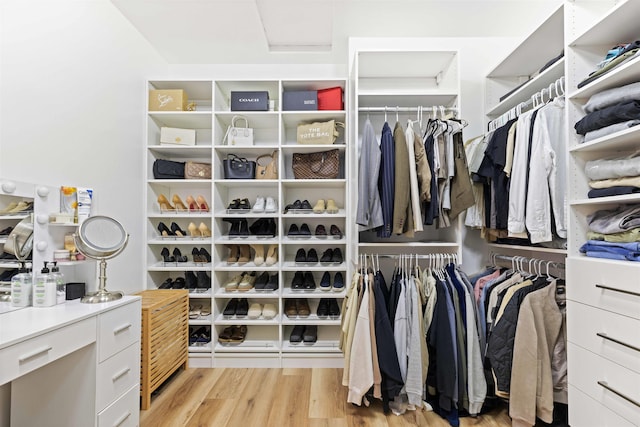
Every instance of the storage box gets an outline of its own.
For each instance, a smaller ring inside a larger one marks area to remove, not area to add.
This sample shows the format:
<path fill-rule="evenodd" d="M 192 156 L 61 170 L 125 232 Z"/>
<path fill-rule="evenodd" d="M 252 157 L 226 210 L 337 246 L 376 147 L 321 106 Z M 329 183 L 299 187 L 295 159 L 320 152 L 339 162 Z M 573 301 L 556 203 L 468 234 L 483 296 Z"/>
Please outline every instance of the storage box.
<path fill-rule="evenodd" d="M 341 87 L 334 87 L 332 88 L 322 89 L 317 91 L 318 105 L 318 110 L 344 110 L 343 95 L 343 91 Z"/>
<path fill-rule="evenodd" d="M 318 110 L 318 104 L 317 91 L 285 91 L 283 94 L 283 111 Z"/>
<path fill-rule="evenodd" d="M 269 111 L 269 95 L 267 91 L 231 91 L 231 111 Z"/>
<path fill-rule="evenodd" d="M 161 127 L 160 142 L 161 145 L 178 145 L 191 146 L 195 145 L 196 131 L 192 129 L 186 129 L 166 127 Z"/>
<path fill-rule="evenodd" d="M 188 102 L 187 95 L 185 91 L 181 89 L 164 89 L 160 90 L 149 90 L 149 111 L 186 111 Z"/>
<path fill-rule="evenodd" d="M 66 298 L 64 299 L 68 300 L 72 300 L 81 298 L 85 296 L 86 292 L 86 284 L 83 282 L 70 282 L 65 285 Z"/>

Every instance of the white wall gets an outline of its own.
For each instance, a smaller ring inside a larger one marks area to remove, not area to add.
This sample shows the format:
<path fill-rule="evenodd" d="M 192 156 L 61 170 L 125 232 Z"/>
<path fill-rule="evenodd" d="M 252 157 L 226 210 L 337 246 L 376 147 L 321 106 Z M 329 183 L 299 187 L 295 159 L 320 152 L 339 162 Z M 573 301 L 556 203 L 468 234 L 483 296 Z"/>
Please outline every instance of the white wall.
<path fill-rule="evenodd" d="M 129 246 L 118 258 L 109 262 L 108 287 L 130 293 L 143 289 L 141 257 L 144 247 L 142 185 L 143 150 L 142 146 L 145 104 L 145 80 L 148 76 L 166 72 L 166 63 L 154 49 L 108 0 L 1 0 L 0 9 L 0 177 L 55 186 L 64 185 L 89 186 L 95 190 L 98 213 L 113 216 L 122 222 L 131 235 Z"/>

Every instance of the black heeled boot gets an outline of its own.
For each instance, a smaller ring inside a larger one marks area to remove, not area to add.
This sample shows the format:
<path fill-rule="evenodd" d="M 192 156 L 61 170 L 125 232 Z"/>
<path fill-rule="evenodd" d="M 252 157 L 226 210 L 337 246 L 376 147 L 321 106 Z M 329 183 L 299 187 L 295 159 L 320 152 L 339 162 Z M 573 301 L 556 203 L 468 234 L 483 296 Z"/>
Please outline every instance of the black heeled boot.
<path fill-rule="evenodd" d="M 250 235 L 248 227 L 248 223 L 246 219 L 242 219 L 241 221 L 240 219 L 240 224 L 239 235 L 242 236 L 248 236 Z"/>
<path fill-rule="evenodd" d="M 207 275 L 205 271 L 197 271 L 197 288 L 200 289 L 207 289 L 211 288 L 211 280 L 210 276 Z"/>
<path fill-rule="evenodd" d="M 185 274 L 186 285 L 187 289 L 196 289 L 197 287 L 198 281 L 196 276 L 193 271 L 186 271 Z"/>
<path fill-rule="evenodd" d="M 253 222 L 251 226 L 249 226 L 249 231 L 250 231 L 252 235 L 259 235 L 262 233 L 260 233 L 263 228 L 263 223 L 264 225 L 265 219 L 261 218 Z"/>
<path fill-rule="evenodd" d="M 240 234 L 240 224 L 241 220 L 239 219 L 227 218 L 223 218 L 223 221 L 227 222 L 231 224 L 228 234 L 230 236 L 239 236 Z"/>

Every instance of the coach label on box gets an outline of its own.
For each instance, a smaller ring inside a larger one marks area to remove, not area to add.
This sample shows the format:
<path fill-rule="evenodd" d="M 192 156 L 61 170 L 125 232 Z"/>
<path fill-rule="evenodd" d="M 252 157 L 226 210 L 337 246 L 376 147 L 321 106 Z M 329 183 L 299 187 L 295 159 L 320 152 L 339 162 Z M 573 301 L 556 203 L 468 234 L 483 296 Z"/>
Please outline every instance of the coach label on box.
<path fill-rule="evenodd" d="M 269 111 L 269 95 L 267 91 L 231 91 L 231 111 Z"/>

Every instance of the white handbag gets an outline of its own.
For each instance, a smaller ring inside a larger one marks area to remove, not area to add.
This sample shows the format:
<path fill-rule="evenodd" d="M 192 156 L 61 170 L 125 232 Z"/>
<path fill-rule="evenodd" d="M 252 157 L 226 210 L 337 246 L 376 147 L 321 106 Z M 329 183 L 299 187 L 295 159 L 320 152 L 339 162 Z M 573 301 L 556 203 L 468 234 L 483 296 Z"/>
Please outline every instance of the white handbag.
<path fill-rule="evenodd" d="M 228 127 L 224 143 L 231 146 L 249 146 L 253 145 L 253 129 L 248 127 L 248 120 L 243 116 L 234 116 L 232 119 L 231 125 Z M 236 125 L 236 121 L 241 121 L 239 120 L 244 120 L 244 127 L 240 127 Z"/>

